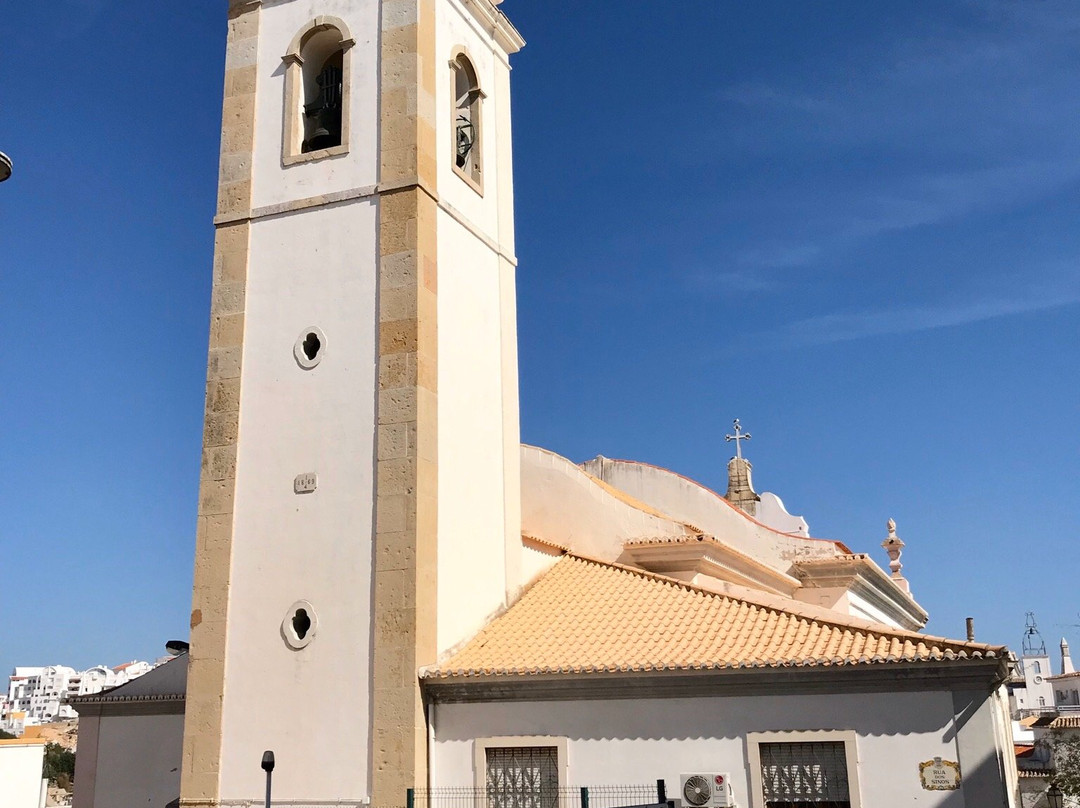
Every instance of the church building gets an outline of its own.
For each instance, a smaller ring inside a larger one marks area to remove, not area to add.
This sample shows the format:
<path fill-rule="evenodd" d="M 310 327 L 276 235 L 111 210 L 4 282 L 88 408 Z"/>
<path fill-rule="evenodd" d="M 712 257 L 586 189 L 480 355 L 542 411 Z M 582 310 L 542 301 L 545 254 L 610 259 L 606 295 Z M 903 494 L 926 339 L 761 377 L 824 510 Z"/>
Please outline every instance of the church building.
<path fill-rule="evenodd" d="M 673 800 L 691 808 L 799 806 L 993 808 L 1015 805 L 1016 777 L 1002 684 L 1008 672 L 1005 648 L 921 634 L 928 617 L 901 572 L 902 543 L 891 521 L 883 544 L 890 571 L 841 542 L 818 538 L 772 494 L 755 492 L 738 422 L 726 497 L 665 468 L 602 457 L 581 464 L 519 441 L 510 60 L 525 43 L 495 0 L 230 0 L 203 447 L 189 654 L 165 667 L 184 671 L 182 722 L 177 715 L 176 795 L 186 808 L 261 805 L 266 785 L 263 752 L 274 751 L 273 805 L 463 808 L 588 808 L 590 788 L 613 806 Z M 112 763 L 99 756 L 95 778 L 100 791 Z M 127 748 L 128 765 L 149 749 L 143 738 Z"/>

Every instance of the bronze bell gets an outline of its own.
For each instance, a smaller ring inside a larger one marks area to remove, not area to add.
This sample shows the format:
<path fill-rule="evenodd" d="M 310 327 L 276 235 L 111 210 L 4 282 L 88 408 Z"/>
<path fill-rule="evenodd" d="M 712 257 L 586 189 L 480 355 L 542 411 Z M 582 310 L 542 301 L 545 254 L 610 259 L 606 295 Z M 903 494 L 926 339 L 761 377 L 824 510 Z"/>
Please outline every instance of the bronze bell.
<path fill-rule="evenodd" d="M 324 125 L 320 124 L 312 133 L 310 137 L 305 141 L 304 147 L 304 151 L 314 151 L 336 145 L 340 145 L 340 137 L 334 138 L 331 132 Z"/>
<path fill-rule="evenodd" d="M 317 100 L 305 106 L 305 116 L 309 122 L 311 135 L 303 142 L 302 151 L 309 152 L 341 145 L 342 85 L 342 72 L 340 68 L 328 65 L 318 77 L 319 93 Z"/>

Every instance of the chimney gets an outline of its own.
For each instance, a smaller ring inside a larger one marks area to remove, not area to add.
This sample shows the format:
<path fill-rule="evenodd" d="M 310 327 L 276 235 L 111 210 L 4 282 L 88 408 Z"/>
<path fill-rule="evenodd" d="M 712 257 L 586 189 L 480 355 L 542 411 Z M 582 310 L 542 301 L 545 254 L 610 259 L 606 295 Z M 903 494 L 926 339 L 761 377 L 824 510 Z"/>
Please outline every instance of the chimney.
<path fill-rule="evenodd" d="M 975 642 L 974 620 L 972 617 L 966 617 L 966 637 L 968 642 Z"/>
<path fill-rule="evenodd" d="M 1064 674 L 1075 672 L 1071 658 L 1067 640 L 1063 637 L 1060 643 L 1062 672 Z"/>

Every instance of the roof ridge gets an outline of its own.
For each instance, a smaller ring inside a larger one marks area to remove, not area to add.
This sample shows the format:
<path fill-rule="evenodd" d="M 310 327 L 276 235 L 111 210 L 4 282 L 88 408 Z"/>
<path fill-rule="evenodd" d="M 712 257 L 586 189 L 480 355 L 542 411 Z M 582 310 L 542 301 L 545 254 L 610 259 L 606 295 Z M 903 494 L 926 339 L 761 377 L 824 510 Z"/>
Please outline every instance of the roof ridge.
<path fill-rule="evenodd" d="M 709 596 L 733 601 L 763 609 L 779 615 L 788 614 L 843 630 L 851 629 L 866 630 L 885 636 L 895 636 L 922 641 L 931 641 L 971 648 L 999 650 L 1005 647 L 941 637 L 889 626 L 885 624 L 853 618 L 848 622 L 803 612 L 797 608 L 792 610 L 781 608 L 774 604 L 755 600 L 749 597 L 717 592 L 691 583 L 658 573 L 614 562 L 607 561 L 575 552 L 569 551 L 564 558 L 576 559 L 663 582 L 677 585 L 689 591 L 701 593 Z"/>

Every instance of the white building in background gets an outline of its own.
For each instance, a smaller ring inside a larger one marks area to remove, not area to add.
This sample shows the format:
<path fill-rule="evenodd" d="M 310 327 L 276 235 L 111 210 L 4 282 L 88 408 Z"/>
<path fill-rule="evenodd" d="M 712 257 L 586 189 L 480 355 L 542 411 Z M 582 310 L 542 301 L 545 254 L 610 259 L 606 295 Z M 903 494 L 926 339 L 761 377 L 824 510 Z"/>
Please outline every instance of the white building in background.
<path fill-rule="evenodd" d="M 1048 742 L 1056 732 L 1080 732 L 1080 673 L 1075 672 L 1067 640 L 1063 637 L 1060 642 L 1060 674 L 1054 674 L 1050 656 L 1040 634 L 1033 613 L 1028 613 L 1022 657 L 1012 659 L 1012 673 L 1007 683 L 1013 724 L 1013 736 L 1021 795 L 1021 808 L 1048 808 L 1046 792 L 1055 774 L 1055 762 Z"/>
<path fill-rule="evenodd" d="M 77 714 L 67 703 L 70 697 L 92 694 L 127 683 L 153 669 L 154 665 L 143 661 L 132 661 L 113 667 L 97 666 L 81 671 L 62 665 L 38 667 L 17 666 L 9 678 L 7 695 L 0 702 L 0 729 L 20 735 L 25 727 L 76 718 Z"/>

